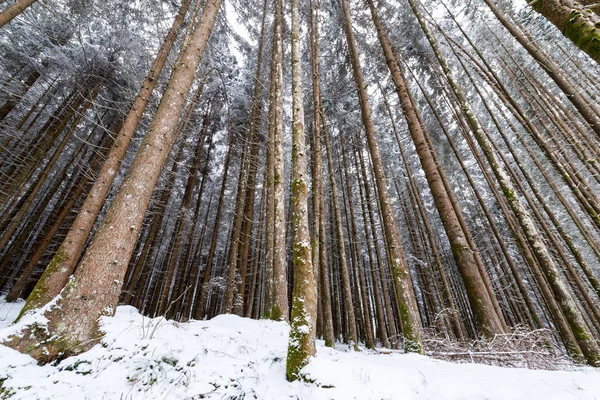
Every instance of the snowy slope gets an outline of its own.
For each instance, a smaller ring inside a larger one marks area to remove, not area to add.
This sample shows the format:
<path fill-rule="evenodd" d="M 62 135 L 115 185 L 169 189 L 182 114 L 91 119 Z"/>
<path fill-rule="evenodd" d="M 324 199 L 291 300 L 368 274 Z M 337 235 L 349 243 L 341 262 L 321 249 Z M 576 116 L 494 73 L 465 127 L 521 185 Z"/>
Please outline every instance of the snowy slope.
<path fill-rule="evenodd" d="M 288 325 L 282 322 L 256 321 L 229 315 L 220 316 L 210 321 L 195 321 L 181 324 L 159 318 L 153 320 L 142 317 L 133 307 L 121 306 L 113 318 L 106 318 L 103 324 L 107 334 L 103 342 L 85 354 L 67 359 L 56 366 L 38 366 L 31 358 L 0 345 L 0 381 L 4 379 L 4 390 L 14 394 L 11 399 L 214 399 L 464 399 L 557 399 L 600 399 L 600 372 L 590 368 L 569 372 L 557 372 L 510 369 L 471 364 L 454 364 L 415 355 L 385 354 L 364 351 L 359 353 L 328 349 L 319 343 L 317 356 L 307 369 L 316 384 L 288 383 L 284 377 Z M 0 303 L 0 323 L 6 325 L 6 316 L 17 312 L 20 307 Z"/>

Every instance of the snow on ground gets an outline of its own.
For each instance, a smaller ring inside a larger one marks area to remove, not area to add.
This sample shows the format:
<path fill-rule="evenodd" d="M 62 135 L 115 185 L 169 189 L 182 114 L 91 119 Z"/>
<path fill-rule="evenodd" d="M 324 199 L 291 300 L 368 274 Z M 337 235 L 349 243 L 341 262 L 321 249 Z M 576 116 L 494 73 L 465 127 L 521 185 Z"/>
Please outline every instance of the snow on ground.
<path fill-rule="evenodd" d="M 317 356 L 306 369 L 315 383 L 288 383 L 284 377 L 287 339 L 289 328 L 285 322 L 257 321 L 224 314 L 209 321 L 195 321 L 186 323 L 144 318 L 132 307 L 120 306 L 114 318 L 104 318 L 103 327 L 107 333 L 101 344 L 82 355 L 67 359 L 55 366 L 38 366 L 32 358 L 0 345 L 0 382 L 4 381 L 0 396 L 12 393 L 11 399 L 116 399 L 123 400 L 146 399 L 328 399 L 403 399 L 511 400 L 526 399 L 600 399 L 600 371 L 589 368 L 573 371 L 546 371 L 503 368 L 472 364 L 454 364 L 421 356 L 395 353 L 357 352 L 328 349 L 319 343 Z M 15 316 L 22 304 L 11 305 L 0 301 L 0 328 L 7 326 L 8 317 Z"/>
<path fill-rule="evenodd" d="M 0 296 L 0 330 L 7 327 L 15 320 L 25 303 L 26 302 L 20 298 L 17 302 L 11 303 L 6 303 L 4 300 L 4 296 Z"/>

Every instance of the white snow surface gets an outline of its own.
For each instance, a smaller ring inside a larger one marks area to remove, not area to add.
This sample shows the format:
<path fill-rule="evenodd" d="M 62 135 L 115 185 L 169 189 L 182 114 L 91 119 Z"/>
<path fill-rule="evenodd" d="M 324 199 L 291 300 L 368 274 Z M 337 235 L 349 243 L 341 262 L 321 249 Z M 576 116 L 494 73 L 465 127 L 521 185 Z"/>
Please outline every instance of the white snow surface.
<path fill-rule="evenodd" d="M 132 307 L 120 306 L 113 318 L 104 318 L 102 323 L 106 336 L 101 343 L 82 355 L 69 358 L 56 365 L 38 366 L 32 358 L 0 345 L 0 383 L 3 379 L 0 396 L 11 393 L 10 399 L 120 399 L 124 400 L 145 399 L 344 399 L 458 399 L 463 400 L 600 399 L 600 371 L 586 367 L 575 371 L 547 371 L 504 368 L 473 364 L 454 364 L 421 356 L 396 353 L 383 354 L 373 351 L 358 352 L 329 349 L 319 342 L 317 355 L 305 369 L 315 383 L 287 382 L 285 378 L 285 361 L 289 327 L 285 322 L 257 321 L 226 314 L 207 321 L 178 323 L 161 318 L 149 319 L 142 316 Z M 6 327 L 23 304 L 11 305 L 0 301 L 0 329 Z"/>

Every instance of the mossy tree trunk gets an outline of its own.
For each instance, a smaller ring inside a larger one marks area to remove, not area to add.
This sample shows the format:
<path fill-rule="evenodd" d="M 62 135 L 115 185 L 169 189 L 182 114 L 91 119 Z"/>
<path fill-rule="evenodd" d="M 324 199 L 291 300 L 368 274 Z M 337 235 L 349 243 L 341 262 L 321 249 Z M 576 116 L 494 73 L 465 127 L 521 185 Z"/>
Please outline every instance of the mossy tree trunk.
<path fill-rule="evenodd" d="M 569 0 L 537 0 L 530 3 L 533 9 L 545 17 L 551 22 L 570 40 L 600 65 L 600 17 L 597 11 L 593 11 L 593 9 L 584 5 L 585 1 L 580 2 Z M 597 0 L 588 1 L 590 4 L 595 2 L 598 11 L 600 8 Z"/>
<path fill-rule="evenodd" d="M 310 357 L 315 355 L 316 351 L 315 343 L 317 311 L 317 298 L 315 276 L 312 261 L 311 243 L 308 225 L 308 193 L 306 181 L 306 158 L 302 77 L 300 42 L 298 0 L 292 0 L 291 10 L 292 14 L 291 34 L 292 38 L 292 49 L 291 53 L 292 63 L 292 222 L 294 282 L 291 317 L 291 328 L 289 340 L 286 369 L 287 380 L 291 381 L 302 378 L 302 368 L 307 365 Z"/>
<path fill-rule="evenodd" d="M 403 251 L 399 232 L 390 203 L 382 161 L 379 152 L 369 101 L 350 18 L 348 0 L 342 0 L 344 26 L 360 105 L 363 124 L 365 128 L 369 150 L 374 169 L 379 197 L 380 208 L 383 216 L 383 227 L 385 232 L 397 297 L 398 307 L 402 324 L 404 340 L 404 349 L 408 352 L 421 352 L 422 348 L 420 336 L 421 327 L 419 315 L 416 305 L 411 280 Z"/>
<path fill-rule="evenodd" d="M 451 248 L 457 266 L 462 277 L 478 331 L 480 335 L 490 338 L 504 332 L 503 326 L 495 310 L 492 295 L 486 288 L 484 278 L 480 272 L 475 255 L 476 249 L 472 250 L 468 242 L 452 203 L 443 181 L 444 170 L 436 162 L 435 150 L 430 147 L 426 138 L 427 134 L 420 122 L 419 112 L 415 106 L 405 76 L 399 65 L 399 61 L 391 45 L 377 13 L 372 0 L 368 0 L 370 10 L 393 82 L 414 144 L 429 187 Z"/>
<path fill-rule="evenodd" d="M 96 220 L 103 206 L 111 186 L 117 174 L 119 167 L 149 101 L 173 44 L 178 34 L 190 4 L 192 0 L 184 0 L 174 21 L 157 54 L 143 83 L 116 137 L 113 145 L 82 207 L 63 242 L 27 300 L 21 315 L 29 310 L 41 307 L 49 302 L 63 289 L 74 269 Z"/>
<path fill-rule="evenodd" d="M 600 3 L 596 0 L 580 0 L 577 2 L 584 6 L 585 9 L 592 11 L 597 14 L 600 15 Z"/>
<path fill-rule="evenodd" d="M 273 269 L 271 309 L 268 313 L 270 318 L 276 320 L 289 320 L 289 311 L 287 281 L 286 248 L 286 226 L 285 203 L 284 172 L 284 132 L 283 109 L 283 7 L 282 0 L 275 0 L 275 15 L 273 45 L 273 61 L 275 70 L 271 85 L 273 106 L 272 110 L 273 138 L 273 212 L 274 216 L 273 231 Z"/>
<path fill-rule="evenodd" d="M 174 141 L 174 133 L 181 113 L 221 4 L 221 0 L 207 0 L 200 18 L 180 52 L 166 90 L 139 150 L 103 221 L 79 264 L 76 272 L 53 305 L 45 310 L 44 315 L 48 321 L 46 329 L 31 325 L 24 327 L 24 339 L 14 336 L 7 339 L 4 344 L 31 355 L 42 363 L 83 352 L 95 345 L 103 337 L 97 321 L 101 316 L 113 316 L 118 302 L 127 268 L 154 188 Z"/>
<path fill-rule="evenodd" d="M 440 64 L 444 75 L 457 99 L 472 134 L 481 148 L 511 209 L 512 210 L 553 293 L 583 354 L 579 353 L 577 349 L 571 347 L 566 349 L 576 358 L 581 358 L 582 354 L 590 365 L 598 365 L 600 361 L 600 350 L 564 281 L 557 266 L 551 256 L 529 213 L 525 208 L 516 193 L 513 182 L 503 166 L 480 122 L 473 112 L 470 104 L 454 77 L 446 60 L 440 51 L 437 41 L 431 33 L 420 11 L 413 0 L 408 0 L 414 13 Z"/>
<path fill-rule="evenodd" d="M 322 109 L 320 89 L 319 32 L 319 5 L 313 5 L 311 0 L 310 31 L 311 69 L 312 74 L 313 116 L 312 165 L 312 196 L 313 216 L 312 249 L 313 255 L 312 260 L 315 271 L 320 276 L 317 281 L 323 319 L 323 335 L 326 346 L 333 347 L 335 343 L 329 281 L 329 268 L 326 257 L 326 237 L 324 216 L 322 148 L 321 143 L 321 115 Z"/>

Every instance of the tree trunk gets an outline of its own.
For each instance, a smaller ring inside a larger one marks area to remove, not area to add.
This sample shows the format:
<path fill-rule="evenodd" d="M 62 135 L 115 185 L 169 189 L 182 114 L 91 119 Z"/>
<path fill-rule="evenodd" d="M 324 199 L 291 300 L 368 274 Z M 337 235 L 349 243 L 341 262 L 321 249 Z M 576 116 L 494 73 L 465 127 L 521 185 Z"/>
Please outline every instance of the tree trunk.
<path fill-rule="evenodd" d="M 321 138 L 321 117 L 322 109 L 320 87 L 319 6 L 313 5 L 311 0 L 310 28 L 310 40 L 313 110 L 312 170 L 312 204 L 313 208 L 312 255 L 313 268 L 318 276 L 317 283 L 323 318 L 323 336 L 326 346 L 333 347 L 335 343 L 331 305 L 329 274 L 329 267 L 326 260 L 326 240 L 325 236 L 323 174 Z"/>
<path fill-rule="evenodd" d="M 105 200 L 125 154 L 153 91 L 188 10 L 191 0 L 183 0 L 181 7 L 140 89 L 107 157 L 88 195 L 69 232 L 28 299 L 20 315 L 29 310 L 41 307 L 46 304 L 60 292 L 67 282 L 74 269 Z"/>
<path fill-rule="evenodd" d="M 364 309 L 365 328 L 366 338 L 365 343 L 368 348 L 374 349 L 375 346 L 372 323 L 372 311 L 371 299 L 368 293 L 364 270 L 364 264 L 361 260 L 359 246 L 359 238 L 355 215 L 354 206 L 352 198 L 352 187 L 349 174 L 349 167 L 345 148 L 344 141 L 340 139 L 340 145 L 342 152 L 342 156 L 344 167 L 344 175 L 348 200 L 348 206 L 350 213 L 352 235 L 352 239 L 354 243 L 354 253 L 355 263 L 361 288 L 361 299 Z"/>
<path fill-rule="evenodd" d="M 291 8 L 292 16 L 291 32 L 292 42 L 291 58 L 292 62 L 292 222 L 294 282 L 291 317 L 291 325 L 286 366 L 286 376 L 289 382 L 303 377 L 301 370 L 316 353 L 315 337 L 316 333 L 317 305 L 317 291 L 314 270 L 312 263 L 308 216 L 308 191 L 306 183 L 306 158 L 301 56 L 300 41 L 298 0 L 292 0 Z"/>
<path fill-rule="evenodd" d="M 493 294 L 488 292 L 474 253 L 477 249 L 471 249 L 443 182 L 443 169 L 435 161 L 434 149 L 428 145 L 425 132 L 420 122 L 418 111 L 415 107 L 403 72 L 399 67 L 398 61 L 377 14 L 372 0 L 368 0 L 373 20 L 377 29 L 379 39 L 408 125 L 409 130 L 446 234 L 457 266 L 463 279 L 477 328 L 479 334 L 489 338 L 504 332 L 502 324 L 495 310 L 492 298 Z"/>
<path fill-rule="evenodd" d="M 413 0 L 409 0 L 410 5 L 434 52 L 467 120 L 472 133 L 480 146 L 503 192 L 525 235 L 527 241 L 530 245 L 537 260 L 564 314 L 584 356 L 590 365 L 597 365 L 600 361 L 600 351 L 585 322 L 565 284 L 555 263 L 550 255 L 549 251 L 537 230 L 532 219 L 516 194 L 513 183 L 494 151 L 489 139 L 483 129 L 479 121 L 473 112 L 469 103 L 454 78 L 449 66 L 439 50 L 437 42 L 431 33 Z M 575 358 L 579 358 L 576 349 L 570 348 L 568 349 Z"/>
<path fill-rule="evenodd" d="M 343 230 L 339 196 L 337 184 L 335 177 L 335 171 L 333 163 L 332 152 L 324 115 L 322 117 L 323 134 L 326 148 L 329 178 L 331 193 L 337 242 L 340 271 L 342 286 L 342 297 L 344 304 L 344 310 L 348 322 L 349 332 L 348 342 L 354 349 L 358 351 L 358 341 L 356 319 L 355 312 L 352 300 L 350 277 L 347 260 L 345 239 Z"/>
<path fill-rule="evenodd" d="M 265 22 L 267 11 L 267 0 L 263 1 L 263 11 L 261 27 L 258 50 L 257 68 L 255 78 L 255 83 L 251 114 L 249 138 L 250 142 L 250 150 L 248 158 L 246 189 L 244 204 L 242 227 L 240 235 L 242 242 L 242 246 L 238 266 L 241 278 L 238 288 L 238 293 L 240 297 L 240 302 L 235 310 L 236 314 L 240 315 L 244 315 L 244 308 L 249 305 L 245 303 L 247 271 L 249 260 L 250 247 L 252 239 L 252 227 L 253 223 L 256 185 L 258 166 L 259 161 L 258 156 L 260 149 L 259 131 L 261 127 L 262 117 L 262 92 L 263 82 L 261 78 L 262 74 L 262 68 Z"/>
<path fill-rule="evenodd" d="M 273 205 L 274 213 L 273 274 L 271 310 L 267 310 L 269 317 L 275 320 L 289 320 L 289 313 L 287 279 L 286 250 L 286 225 L 284 185 L 284 149 L 283 106 L 283 11 L 282 0 L 275 0 L 275 13 L 273 47 L 274 81 L 272 81 L 271 110 L 274 114 L 272 118 L 274 132 L 273 137 Z"/>
<path fill-rule="evenodd" d="M 488 6 L 492 12 L 500 22 L 510 33 L 527 51 L 546 72 L 549 76 L 565 94 L 567 98 L 575 107 L 590 126 L 593 131 L 600 137 L 600 117 L 598 112 L 595 107 L 587 103 L 560 71 L 559 68 L 544 50 L 531 40 L 512 23 L 497 7 L 492 0 L 483 0 Z M 600 52 L 600 45 L 596 37 L 595 53 Z M 593 31 L 597 36 L 599 31 L 597 26 Z M 551 0 L 538 0 L 545 4 Z M 581 17 L 581 13 L 575 15 Z M 569 0 L 559 0 L 563 2 Z M 576 18 L 576 20 L 581 20 L 581 18 Z"/>
<path fill-rule="evenodd" d="M 533 9 L 545 17 L 551 22 L 568 38 L 577 46 L 586 53 L 600 65 L 600 17 L 597 6 L 596 11 L 584 6 L 586 1 L 585 0 L 579 2 L 570 0 L 537 0 L 530 3 Z M 597 0 L 587 0 L 591 4 L 592 2 L 597 3 Z"/>
<path fill-rule="evenodd" d="M 189 222 L 188 215 L 192 200 L 192 195 L 195 187 L 206 135 L 209 128 L 211 116 L 211 106 L 209 103 L 204 119 L 199 140 L 198 141 L 186 184 L 182 201 L 178 213 L 179 216 L 176 227 L 172 234 L 173 242 L 171 255 L 167 267 L 167 274 L 160 296 L 157 314 L 164 315 L 171 308 L 169 303 L 172 298 L 172 292 L 177 288 L 172 285 L 174 278 L 181 267 L 178 262 L 181 244 L 185 237 L 190 237 L 189 232 Z"/>
<path fill-rule="evenodd" d="M 205 304 L 206 302 L 207 288 L 213 269 L 213 261 L 216 249 L 223 204 L 231 158 L 233 139 L 233 135 L 230 131 L 227 154 L 224 162 L 223 175 L 217 208 L 215 216 L 215 220 L 209 250 L 205 267 L 203 272 L 201 284 L 198 289 L 200 293 L 197 293 L 196 298 L 193 317 L 198 320 L 202 319 L 206 314 Z"/>
<path fill-rule="evenodd" d="M 14 217 L 12 217 L 11 222 L 3 232 L 0 242 L 0 250 L 4 249 L 10 238 L 22 221 L 22 219 L 27 212 L 45 183 L 46 179 L 52 170 L 75 131 L 79 123 L 95 97 L 99 91 L 99 86 L 90 94 L 91 98 L 86 102 L 75 118 L 70 127 L 63 137 L 60 143 L 53 153 L 40 174 L 36 179 L 36 183 L 28 190 L 19 203 L 18 207 L 18 211 Z"/>
<path fill-rule="evenodd" d="M 48 362 L 57 358 L 81 353 L 96 344 L 102 336 L 98 327 L 98 318 L 104 315 L 114 315 L 127 266 L 155 185 L 174 140 L 173 136 L 180 114 L 193 81 L 222 0 L 208 0 L 188 43 L 183 46 L 167 88 L 146 135 L 134 160 L 104 219 L 82 259 L 75 274 L 57 301 L 58 306 L 45 313 L 48 323 L 48 330 L 43 332 L 29 326 L 30 334 L 25 335 L 27 340 L 11 336 L 6 342 L 10 346 L 33 356 L 40 362 Z"/>
<path fill-rule="evenodd" d="M 30 7 L 33 4 L 37 2 L 37 0 L 18 0 L 10 6 L 0 13 L 0 28 L 7 24 L 14 18 L 20 14 L 26 9 Z"/>
<path fill-rule="evenodd" d="M 400 235 L 394 217 L 388 195 L 384 170 L 378 147 L 367 93 L 351 23 L 348 4 L 348 0 L 342 0 L 345 29 L 356 86 L 360 102 L 361 112 L 369 149 L 375 172 L 381 210 L 383 215 L 384 229 L 386 234 L 388 249 L 390 254 L 391 266 L 396 285 L 397 299 L 403 330 L 405 351 L 421 353 L 422 349 L 420 334 L 421 327 L 418 312 L 415 306 L 414 295 L 410 277 L 402 249 Z"/>

